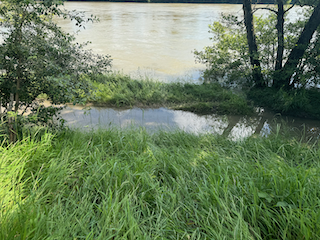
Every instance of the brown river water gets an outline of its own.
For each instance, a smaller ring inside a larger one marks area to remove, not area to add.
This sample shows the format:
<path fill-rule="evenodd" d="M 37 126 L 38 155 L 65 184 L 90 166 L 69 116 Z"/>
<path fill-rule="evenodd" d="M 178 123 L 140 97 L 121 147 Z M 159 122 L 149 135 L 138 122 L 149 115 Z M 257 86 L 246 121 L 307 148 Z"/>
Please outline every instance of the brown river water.
<path fill-rule="evenodd" d="M 95 53 L 110 54 L 113 61 L 113 69 L 135 77 L 156 79 L 162 81 L 186 81 L 197 82 L 201 72 L 206 66 L 196 63 L 193 52 L 195 49 L 200 50 L 211 43 L 208 25 L 218 20 L 221 13 L 242 16 L 242 5 L 220 4 L 159 4 L 137 3 L 91 2 L 67 2 L 64 7 L 68 10 L 74 10 L 82 11 L 89 16 L 93 14 L 99 18 L 100 22 L 86 24 L 85 28 L 78 32 L 79 28 L 65 19 L 56 21 L 67 32 L 76 33 L 76 41 L 81 42 L 91 41 L 90 47 Z M 316 121 L 296 118 L 282 118 L 269 112 L 263 112 L 251 117 L 241 116 L 224 116 L 214 115 L 200 116 L 189 112 L 169 110 L 165 108 L 153 109 L 114 109 L 93 107 L 87 111 L 80 107 L 69 106 L 61 113 L 68 126 L 84 129 L 92 129 L 107 128 L 115 126 L 122 128 L 131 127 L 143 127 L 151 131 L 158 129 L 167 130 L 181 129 L 193 133 L 202 133 L 206 132 L 225 135 L 234 140 L 255 134 L 267 135 L 285 121 L 291 132 L 298 133 L 305 131 L 307 135 L 317 139 L 320 132 L 320 122 Z M 294 8 L 289 14 L 289 18 L 294 19 L 300 17 L 299 8 Z M 256 13 L 261 16 L 269 13 L 264 10 L 260 10 Z"/>
<path fill-rule="evenodd" d="M 195 49 L 200 50 L 211 44 L 208 25 L 218 20 L 221 14 L 232 14 L 242 16 L 242 5 L 232 4 L 168 4 L 97 2 L 66 2 L 64 7 L 68 10 L 76 10 L 85 12 L 86 16 L 96 15 L 100 20 L 100 22 L 86 24 L 84 29 L 75 26 L 74 24 L 67 20 L 58 19 L 57 22 L 65 31 L 72 33 L 77 33 L 76 38 L 78 42 L 92 42 L 89 46 L 94 52 L 102 54 L 109 54 L 113 60 L 113 69 L 136 76 L 147 77 L 164 81 L 181 80 L 197 80 L 199 76 L 199 71 L 206 67 L 201 64 L 196 64 L 193 52 Z M 289 17 L 293 19 L 299 17 L 298 8 L 290 11 Z M 258 10 L 257 15 L 264 15 L 269 12 L 265 10 Z"/>

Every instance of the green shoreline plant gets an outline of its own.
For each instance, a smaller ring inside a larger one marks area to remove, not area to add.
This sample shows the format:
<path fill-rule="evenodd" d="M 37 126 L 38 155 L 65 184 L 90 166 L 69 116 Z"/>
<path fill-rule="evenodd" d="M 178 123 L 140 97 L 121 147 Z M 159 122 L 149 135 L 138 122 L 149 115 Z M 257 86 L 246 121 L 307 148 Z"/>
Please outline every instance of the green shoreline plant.
<path fill-rule="evenodd" d="M 200 84 L 177 82 L 169 83 L 165 83 L 148 79 L 144 80 L 136 80 L 127 75 L 112 73 L 114 74 L 88 76 L 88 81 L 91 81 L 94 88 L 94 91 L 89 101 L 97 105 L 112 107 L 169 107 L 169 108 L 189 111 L 201 114 L 210 114 L 214 113 L 225 114 L 232 114 L 247 115 L 253 113 L 253 107 L 246 101 L 245 97 L 234 93 L 230 89 L 222 88 L 218 83 L 210 84 Z"/>
<path fill-rule="evenodd" d="M 318 144 L 311 145 L 292 138 L 284 138 L 278 133 L 265 137 L 254 136 L 237 142 L 231 141 L 223 137 L 207 134 L 198 136 L 179 131 L 170 133 L 158 132 L 152 135 L 141 129 L 130 129 L 124 130 L 112 129 L 86 133 L 68 130 L 58 132 L 54 135 L 47 130 L 43 129 L 26 135 L 21 141 L 8 145 L 3 141 L 0 148 L 0 239 L 157 239 L 318 239 L 320 235 L 319 207 L 320 199 L 320 150 Z"/>
<path fill-rule="evenodd" d="M 110 71 L 111 57 L 95 54 L 90 50 L 85 49 L 88 43 L 79 44 L 74 42 L 75 37 L 65 32 L 55 23 L 54 18 L 68 19 L 73 22 L 76 26 L 80 27 L 87 22 L 92 22 L 97 20 L 94 16 L 88 17 L 82 12 L 63 10 L 64 1 L 56 0 L 46 0 L 42 1 L 32 0 L 1 0 L 0 5 L 0 32 L 2 40 L 0 46 L 0 117 L 6 119 L 11 142 L 15 142 L 17 137 L 17 117 L 26 111 L 38 111 L 38 106 L 36 100 L 37 96 L 45 93 L 53 104 L 63 104 L 68 102 L 79 103 L 85 102 L 90 89 L 89 83 L 80 77 L 84 74 L 92 74 Z M 58 108 L 53 115 L 50 115 L 52 108 L 48 111 L 42 109 L 44 113 L 51 117 L 60 110 Z"/>

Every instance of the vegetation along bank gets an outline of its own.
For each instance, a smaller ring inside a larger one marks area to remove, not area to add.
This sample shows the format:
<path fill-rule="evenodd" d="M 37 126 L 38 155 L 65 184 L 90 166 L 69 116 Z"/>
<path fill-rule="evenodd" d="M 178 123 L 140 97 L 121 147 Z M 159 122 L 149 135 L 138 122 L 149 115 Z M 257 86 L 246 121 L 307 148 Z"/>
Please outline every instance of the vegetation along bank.
<path fill-rule="evenodd" d="M 319 145 L 307 145 L 295 139 L 288 139 L 276 133 L 266 137 L 253 137 L 237 142 L 209 134 L 196 136 L 182 132 L 160 132 L 150 135 L 142 129 L 121 131 L 116 129 L 104 130 L 89 133 L 67 130 L 54 133 L 44 129 L 29 130 L 19 142 L 8 145 L 3 141 L 0 147 L 0 206 L 0 239 L 196 239 L 318 239 L 320 235 L 319 207 L 320 201 L 320 152 Z"/>
<path fill-rule="evenodd" d="M 166 83 L 150 80 L 135 80 L 128 76 L 121 74 L 109 74 L 107 75 L 100 75 L 88 76 L 87 79 L 93 86 L 94 92 L 88 100 L 93 104 L 102 106 L 111 107 L 167 107 L 172 109 L 189 111 L 201 114 L 210 114 L 214 113 L 223 114 L 248 115 L 254 112 L 253 108 L 247 101 L 244 95 L 238 95 L 229 90 L 222 87 L 218 83 L 210 84 L 205 83 L 197 84 L 177 82 L 173 83 Z"/>
<path fill-rule="evenodd" d="M 0 6 L 3 26 L 7 27 L 0 49 L 1 76 L 0 80 L 1 106 L 0 165 L 0 239 L 187 239 L 286 239 L 290 240 L 303 239 L 311 240 L 320 238 L 320 152 L 319 143 L 305 143 L 301 140 L 281 134 L 278 130 L 266 137 L 254 136 L 235 142 L 224 137 L 207 134 L 194 135 L 179 131 L 170 133 L 161 131 L 151 134 L 142 129 L 110 129 L 84 133 L 79 130 L 69 130 L 50 123 L 50 119 L 59 109 L 39 107 L 35 100 L 41 93 L 54 103 L 83 103 L 87 101 L 114 106 L 159 106 L 166 105 L 176 108 L 193 110 L 202 109 L 224 113 L 229 111 L 250 112 L 253 108 L 248 106 L 244 96 L 233 94 L 231 89 L 241 86 L 251 99 L 257 99 L 269 106 L 287 112 L 301 110 L 312 113 L 313 108 L 308 108 L 313 92 L 316 100 L 319 69 L 319 41 L 318 20 L 320 6 L 319 2 L 307 3 L 310 7 L 302 22 L 275 28 L 282 18 L 261 19 L 253 21 L 257 30 L 260 22 L 263 30 L 256 36 L 251 32 L 252 12 L 244 1 L 245 23 L 232 16 L 224 17 L 222 22 L 211 25 L 211 30 L 219 33 L 213 45 L 195 53 L 199 60 L 207 64 L 204 84 L 175 83 L 165 84 L 152 81 L 138 81 L 116 74 L 109 74 L 111 63 L 109 56 L 101 56 L 93 54 L 81 45 L 73 43 L 73 37 L 61 31 L 52 20 L 53 16 L 74 19 L 78 25 L 95 18 L 84 19 L 75 12 L 65 12 L 61 7 L 62 1 L 24 1 L 2 0 Z M 277 45 L 267 37 L 285 30 L 285 44 L 281 45 L 281 33 Z M 282 17 L 282 4 L 278 0 L 276 15 Z M 314 37 L 308 40 L 304 34 L 311 29 Z M 28 108 L 33 112 L 25 118 L 22 113 Z M 222 84 L 228 86 L 227 90 L 219 85 L 222 79 L 228 80 Z M 252 38 L 260 47 L 250 45 Z M 270 49 L 281 49 L 274 53 Z M 261 56 L 279 56 L 267 58 Z M 47 127 L 40 127 L 44 122 Z"/>

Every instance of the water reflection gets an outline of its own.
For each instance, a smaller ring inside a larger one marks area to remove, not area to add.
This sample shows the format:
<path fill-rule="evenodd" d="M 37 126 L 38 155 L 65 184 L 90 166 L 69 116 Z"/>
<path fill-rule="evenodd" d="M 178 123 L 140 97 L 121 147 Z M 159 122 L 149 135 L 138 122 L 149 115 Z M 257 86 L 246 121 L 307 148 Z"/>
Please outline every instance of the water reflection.
<path fill-rule="evenodd" d="M 81 107 L 69 106 L 61 114 L 66 121 L 68 126 L 74 128 L 89 129 L 87 130 L 115 127 L 123 128 L 132 127 L 145 127 L 149 132 L 153 132 L 159 130 L 171 131 L 177 129 L 192 133 L 209 133 L 223 135 L 233 140 L 237 140 L 254 134 L 269 135 L 272 129 L 276 129 L 278 125 L 284 122 L 287 126 L 289 131 L 296 135 L 304 131 L 307 138 L 317 138 L 320 133 L 320 125 L 319 121 L 294 118 L 275 116 L 270 112 L 262 112 L 251 117 L 241 116 L 232 116 L 210 115 L 200 116 L 193 113 L 182 111 L 172 110 L 164 108 L 154 109 L 140 109 L 138 108 L 117 110 L 109 108 L 92 107 L 91 109 L 84 109 Z"/>

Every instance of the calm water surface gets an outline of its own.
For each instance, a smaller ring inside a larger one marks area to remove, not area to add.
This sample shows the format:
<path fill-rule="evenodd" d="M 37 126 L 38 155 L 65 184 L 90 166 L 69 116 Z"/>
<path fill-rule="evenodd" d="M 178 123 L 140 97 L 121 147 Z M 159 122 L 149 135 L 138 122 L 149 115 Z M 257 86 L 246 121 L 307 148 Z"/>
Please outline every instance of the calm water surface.
<path fill-rule="evenodd" d="M 223 135 L 228 137 L 233 140 L 238 140 L 255 134 L 268 135 L 271 131 L 275 131 L 280 127 L 281 129 L 286 128 L 289 133 L 296 136 L 300 136 L 305 133 L 306 138 L 318 139 L 320 132 L 320 125 L 319 121 L 288 117 L 275 116 L 273 113 L 263 111 L 251 117 L 243 116 L 232 116 L 210 115 L 202 116 L 192 113 L 183 111 L 171 110 L 165 108 L 153 109 L 141 109 L 137 108 L 129 109 L 117 109 L 94 107 L 87 109 L 81 107 L 69 106 L 62 112 L 62 116 L 66 121 L 67 126 L 74 128 L 78 128 L 90 130 L 105 129 L 115 127 L 123 128 L 134 127 L 141 127 L 146 128 L 150 133 L 159 130 L 172 131 L 177 129 L 196 134 L 203 133 L 209 133 Z"/>

